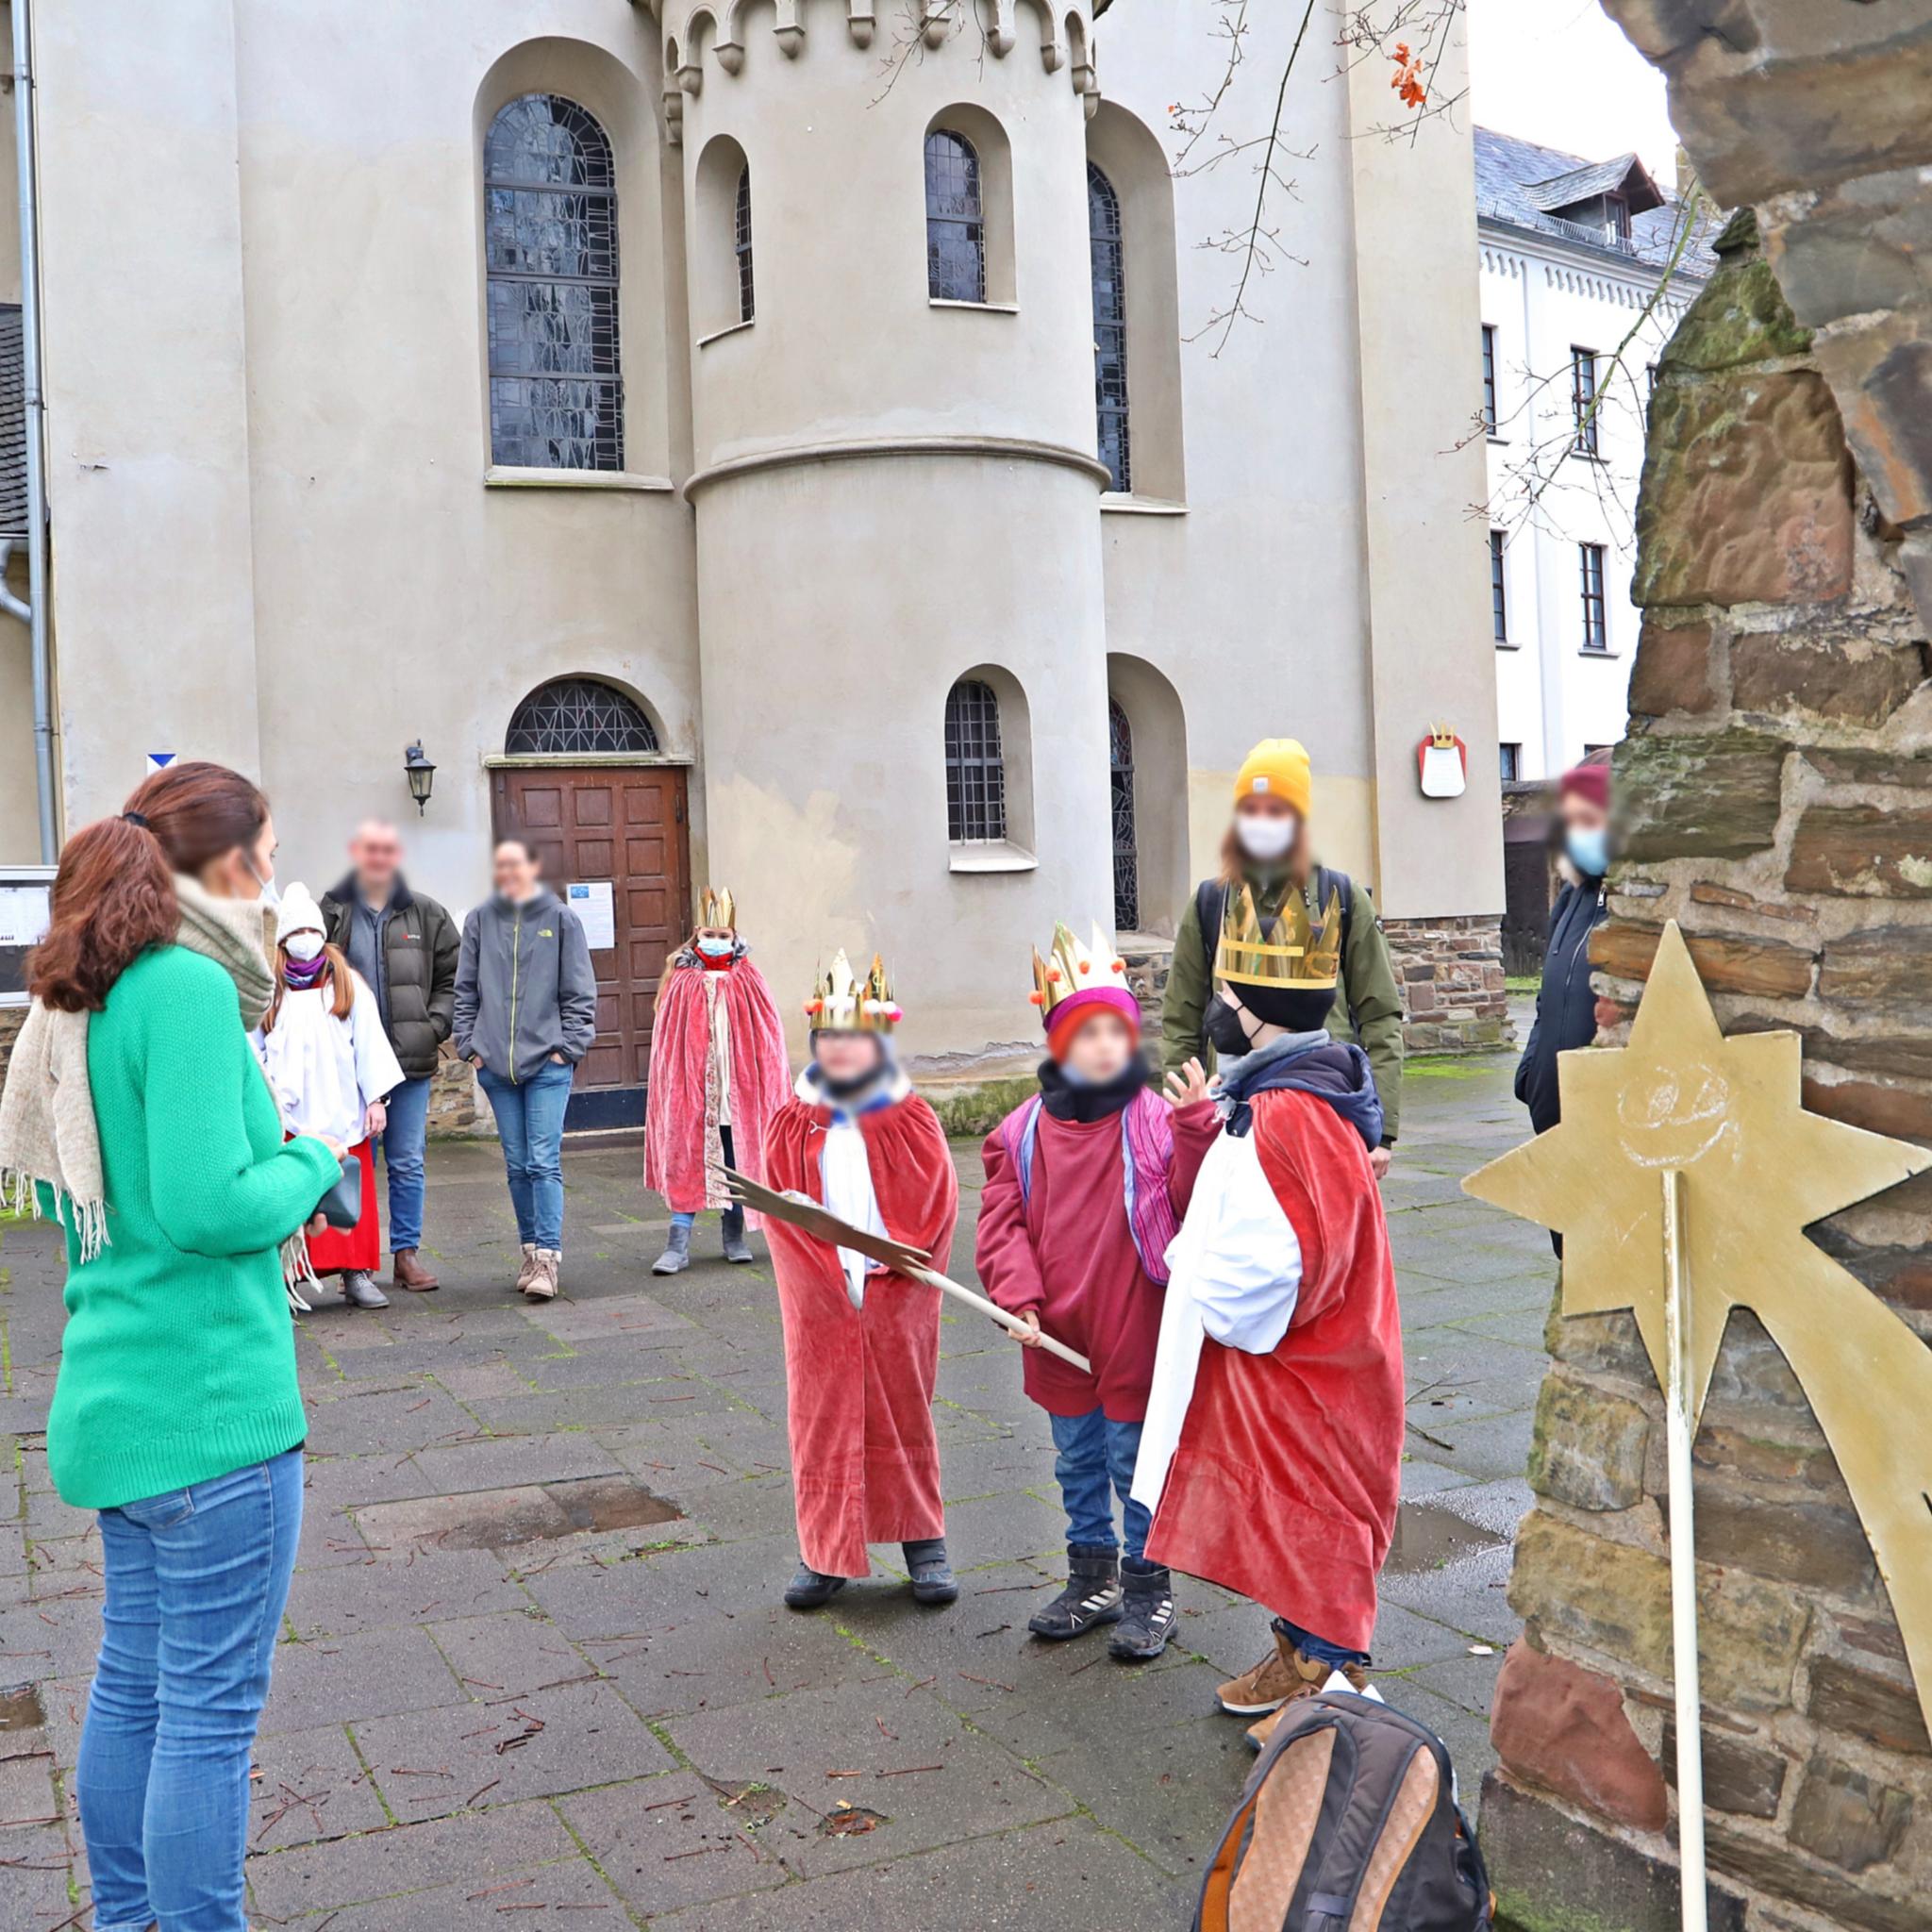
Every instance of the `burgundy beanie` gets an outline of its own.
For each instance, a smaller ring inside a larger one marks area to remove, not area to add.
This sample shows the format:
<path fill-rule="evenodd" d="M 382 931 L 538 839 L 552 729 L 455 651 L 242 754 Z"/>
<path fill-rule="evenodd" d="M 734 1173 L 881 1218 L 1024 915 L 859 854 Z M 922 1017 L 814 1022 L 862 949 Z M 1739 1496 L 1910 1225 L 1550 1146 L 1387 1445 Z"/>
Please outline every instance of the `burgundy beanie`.
<path fill-rule="evenodd" d="M 1573 793 L 1594 805 L 1598 809 L 1608 812 L 1610 800 L 1610 771 L 1607 763 L 1588 759 L 1564 773 L 1559 782 L 1559 797 Z"/>

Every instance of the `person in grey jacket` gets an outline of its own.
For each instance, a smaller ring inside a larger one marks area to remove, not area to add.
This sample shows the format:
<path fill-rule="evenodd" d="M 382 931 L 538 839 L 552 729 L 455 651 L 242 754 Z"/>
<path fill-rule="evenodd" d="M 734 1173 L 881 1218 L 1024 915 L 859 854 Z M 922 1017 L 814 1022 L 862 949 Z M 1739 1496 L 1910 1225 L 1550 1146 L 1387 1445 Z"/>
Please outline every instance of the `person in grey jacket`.
<path fill-rule="evenodd" d="M 516 1288 L 533 1302 L 558 1294 L 563 1208 L 560 1147 L 565 1112 L 576 1066 L 591 1047 L 596 1029 L 596 991 L 586 936 L 576 916 L 541 883 L 534 856 L 525 841 L 512 836 L 498 842 L 493 853 L 494 893 L 464 921 L 456 988 L 454 1041 L 458 1053 L 474 1065 L 495 1115 L 524 1256 Z"/>

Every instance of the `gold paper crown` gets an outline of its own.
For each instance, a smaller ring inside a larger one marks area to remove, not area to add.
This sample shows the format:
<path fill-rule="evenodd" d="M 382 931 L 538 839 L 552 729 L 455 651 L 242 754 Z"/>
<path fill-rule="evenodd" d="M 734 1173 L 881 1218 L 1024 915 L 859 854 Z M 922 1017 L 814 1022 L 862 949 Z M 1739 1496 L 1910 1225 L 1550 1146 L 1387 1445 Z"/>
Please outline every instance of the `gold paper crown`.
<path fill-rule="evenodd" d="M 1043 958 L 1036 947 L 1033 956 L 1034 991 L 1030 997 L 1033 1004 L 1041 1008 L 1043 1018 L 1074 993 L 1110 987 L 1129 991 L 1124 961 L 1117 956 L 1113 942 L 1096 924 L 1092 926 L 1091 944 L 1082 944 L 1064 923 L 1057 923 L 1048 958 Z"/>
<path fill-rule="evenodd" d="M 734 898 L 729 889 L 723 887 L 708 887 L 702 895 L 699 924 L 708 929 L 736 931 L 736 911 Z"/>
<path fill-rule="evenodd" d="M 876 954 L 862 980 L 856 975 L 845 952 L 841 948 L 829 967 L 816 976 L 811 996 L 804 1006 L 813 1030 L 890 1032 L 902 1016 L 880 955 Z"/>
<path fill-rule="evenodd" d="M 1331 989 L 1338 984 L 1342 930 L 1340 889 L 1334 889 L 1318 920 L 1311 919 L 1301 891 L 1291 889 L 1277 917 L 1264 928 L 1251 889 L 1244 883 L 1227 892 L 1215 964 L 1216 978 L 1228 983 L 1313 990 Z"/>

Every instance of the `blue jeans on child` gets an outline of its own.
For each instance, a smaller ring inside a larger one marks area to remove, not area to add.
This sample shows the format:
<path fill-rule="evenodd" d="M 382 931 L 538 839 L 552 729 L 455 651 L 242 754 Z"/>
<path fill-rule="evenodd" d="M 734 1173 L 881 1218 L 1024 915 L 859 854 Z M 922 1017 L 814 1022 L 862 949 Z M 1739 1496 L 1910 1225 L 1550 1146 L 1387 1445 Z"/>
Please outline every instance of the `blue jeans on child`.
<path fill-rule="evenodd" d="M 521 1242 L 560 1252 L 563 1203 L 560 1152 L 565 1109 L 571 1094 L 575 1069 L 549 1059 L 536 1073 L 519 1083 L 500 1077 L 484 1068 L 477 1074 L 495 1116 Z"/>
<path fill-rule="evenodd" d="M 1285 1618 L 1277 1617 L 1273 1620 L 1273 1627 L 1312 1661 L 1329 1664 L 1331 1670 L 1349 1664 L 1366 1665 L 1370 1660 L 1369 1654 L 1344 1648 L 1314 1635 Z"/>
<path fill-rule="evenodd" d="M 1114 1530 L 1113 1495 L 1121 1501 L 1125 1556 L 1141 1559 L 1152 1520 L 1147 1507 L 1132 1499 L 1129 1492 L 1142 1430 L 1142 1423 L 1111 1421 L 1098 1408 L 1078 1417 L 1049 1416 L 1052 1437 L 1057 1452 L 1056 1473 L 1069 1522 L 1068 1543 L 1108 1548 L 1119 1547 L 1123 1540 Z"/>
<path fill-rule="evenodd" d="M 431 1080 L 425 1077 L 407 1079 L 387 1097 L 387 1125 L 377 1139 L 386 1171 L 390 1224 L 389 1245 L 391 1252 L 420 1248 L 425 1193 L 425 1160 Z"/>
<path fill-rule="evenodd" d="M 269 1687 L 271 1660 L 293 1570 L 302 1512 L 302 1456 L 299 1449 L 189 1488 L 99 1512 L 105 1561 L 103 1636 L 80 1744 L 76 1781 L 97 1932 L 244 1932 L 243 1860 L 247 1844 L 250 1750 Z"/>

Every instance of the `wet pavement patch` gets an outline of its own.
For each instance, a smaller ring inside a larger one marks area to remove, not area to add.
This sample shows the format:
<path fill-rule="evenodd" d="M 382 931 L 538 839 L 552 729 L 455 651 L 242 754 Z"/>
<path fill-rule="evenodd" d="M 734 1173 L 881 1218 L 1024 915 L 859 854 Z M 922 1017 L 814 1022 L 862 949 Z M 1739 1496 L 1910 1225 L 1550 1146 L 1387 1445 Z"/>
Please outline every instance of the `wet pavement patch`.
<path fill-rule="evenodd" d="M 590 1531 L 611 1531 L 681 1520 L 680 1508 L 628 1475 L 608 1475 L 505 1488 L 369 1506 L 355 1512 L 358 1526 L 372 1544 L 391 1546 L 408 1541 L 431 1542 L 446 1550 L 503 1548 Z"/>
<path fill-rule="evenodd" d="M 30 1683 L 0 1687 L 0 1731 L 9 1735 L 39 1727 L 44 1723 L 44 1713 L 38 1688 Z"/>
<path fill-rule="evenodd" d="M 1406 1502 L 1399 1507 L 1392 1542 L 1384 1568 L 1391 1574 L 1413 1574 L 1439 1569 L 1476 1552 L 1506 1542 L 1507 1539 L 1466 1520 L 1440 1503 Z"/>

